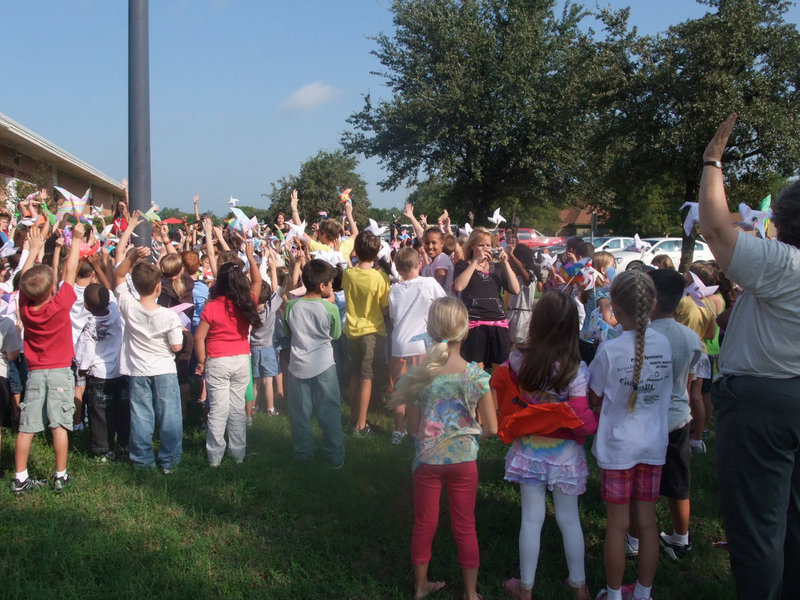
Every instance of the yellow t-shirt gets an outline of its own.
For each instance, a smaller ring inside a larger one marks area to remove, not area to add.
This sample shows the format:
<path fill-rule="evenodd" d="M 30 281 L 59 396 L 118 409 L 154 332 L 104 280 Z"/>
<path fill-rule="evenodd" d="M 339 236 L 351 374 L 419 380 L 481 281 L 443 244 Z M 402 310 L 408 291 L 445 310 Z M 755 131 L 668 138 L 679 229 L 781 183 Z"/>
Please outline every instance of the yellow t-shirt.
<path fill-rule="evenodd" d="M 384 320 L 384 311 L 388 306 L 390 284 L 388 276 L 382 271 L 375 269 L 361 269 L 356 267 L 346 269 L 343 275 L 342 284 L 346 301 L 346 320 L 344 330 L 345 335 L 349 338 L 356 338 L 373 333 L 386 335 Z"/>
<path fill-rule="evenodd" d="M 354 248 L 354 237 L 349 237 L 339 243 L 339 250 L 343 257 L 346 263 L 350 264 L 350 257 Z M 331 247 L 316 240 L 309 238 L 309 249 L 311 253 L 319 250 L 323 250 L 327 251 L 331 249 Z"/>
<path fill-rule="evenodd" d="M 706 343 L 705 334 L 711 321 L 716 317 L 714 308 L 709 300 L 704 299 L 705 308 L 700 308 L 691 296 L 684 296 L 675 311 L 674 318 L 677 322 L 682 324 L 688 327 L 697 333 L 700 338 L 703 353 L 708 354 Z"/>

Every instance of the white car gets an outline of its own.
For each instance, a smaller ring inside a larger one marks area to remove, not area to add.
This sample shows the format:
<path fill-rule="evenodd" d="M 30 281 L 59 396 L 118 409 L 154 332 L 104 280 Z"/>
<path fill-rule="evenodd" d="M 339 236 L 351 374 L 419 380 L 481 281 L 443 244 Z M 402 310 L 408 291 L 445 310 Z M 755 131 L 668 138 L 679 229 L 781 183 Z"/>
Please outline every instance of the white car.
<path fill-rule="evenodd" d="M 665 238 L 645 238 L 641 241 L 651 246 L 641 251 L 636 250 L 632 245 L 621 251 L 613 252 L 616 260 L 616 270 L 621 271 L 627 269 L 629 265 L 636 262 L 643 264 L 650 265 L 655 256 L 663 254 L 669 256 L 676 268 L 677 268 L 681 258 L 682 238 Z M 708 261 L 715 260 L 706 242 L 697 240 L 694 246 L 694 255 L 693 260 L 704 260 Z"/>
<path fill-rule="evenodd" d="M 615 252 L 623 250 L 628 247 L 633 245 L 634 241 L 634 237 L 619 237 L 597 236 L 592 242 L 592 238 L 587 236 L 582 238 L 584 242 L 594 243 L 595 252 L 600 251 Z"/>

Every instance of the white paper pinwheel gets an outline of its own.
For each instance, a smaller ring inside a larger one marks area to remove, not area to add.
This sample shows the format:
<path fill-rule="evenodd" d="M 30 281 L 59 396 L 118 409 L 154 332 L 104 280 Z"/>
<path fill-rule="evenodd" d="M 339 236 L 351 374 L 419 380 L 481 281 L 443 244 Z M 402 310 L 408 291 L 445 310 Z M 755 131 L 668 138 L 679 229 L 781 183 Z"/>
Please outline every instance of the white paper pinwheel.
<path fill-rule="evenodd" d="M 459 231 L 459 235 L 463 235 L 464 236 L 469 237 L 472 231 L 472 227 L 469 223 L 465 223 L 464 228 L 459 228 L 458 233 Z"/>
<path fill-rule="evenodd" d="M 684 210 L 688 205 L 689 209 L 684 221 L 684 230 L 687 236 L 691 236 L 692 231 L 695 224 L 699 223 L 699 206 L 697 202 L 686 202 L 681 206 L 680 210 Z"/>
<path fill-rule="evenodd" d="M 13 239 L 9 239 L 0 249 L 0 257 L 4 258 L 12 255 L 16 253 L 17 249 L 14 244 Z"/>
<path fill-rule="evenodd" d="M 539 257 L 539 263 L 541 268 L 544 268 L 549 270 L 552 269 L 558 257 L 556 254 L 546 254 L 542 253 Z"/>
<path fill-rule="evenodd" d="M 315 259 L 320 259 L 330 264 L 335 267 L 339 265 L 346 265 L 347 263 L 340 251 L 338 251 L 331 248 L 327 250 L 323 249 L 311 252 L 311 256 Z"/>
<path fill-rule="evenodd" d="M 634 236 L 634 247 L 638 252 L 643 252 L 651 247 L 651 244 L 642 240 L 641 240 L 637 232 Z"/>
<path fill-rule="evenodd" d="M 691 297 L 700 308 L 707 308 L 707 306 L 703 299 L 712 295 L 715 293 L 719 286 L 718 285 L 710 286 L 706 286 L 695 273 L 690 272 L 693 282 L 685 288 L 685 294 Z"/>
<path fill-rule="evenodd" d="M 387 227 L 379 227 L 377 223 L 374 219 L 370 218 L 369 220 L 370 224 L 365 230 L 372 232 L 375 236 L 379 237 L 387 231 Z"/>
<path fill-rule="evenodd" d="M 488 217 L 489 222 L 493 224 L 497 228 L 501 222 L 506 222 L 506 219 L 500 214 L 500 210 L 501 209 L 497 208 L 491 217 Z"/>
<path fill-rule="evenodd" d="M 305 220 L 298 225 L 296 225 L 290 221 L 286 221 L 287 224 L 289 224 L 289 232 L 285 236 L 283 246 L 290 246 L 292 239 L 296 237 L 301 240 L 305 239 L 305 235 L 304 231 L 306 226 L 306 222 Z"/>
<path fill-rule="evenodd" d="M 142 214 L 142 218 L 152 223 L 157 223 L 161 221 L 161 219 L 157 212 L 159 208 L 156 204 L 151 201 L 151 206 L 146 213 Z"/>
<path fill-rule="evenodd" d="M 57 186 L 53 186 L 64 196 L 65 200 L 57 209 L 56 216 L 59 220 L 64 216 L 73 216 L 77 218 L 81 217 L 89 197 L 90 189 L 87 189 L 83 197 L 79 198 L 67 190 Z"/>
<path fill-rule="evenodd" d="M 102 205 L 91 205 L 90 209 L 91 211 L 91 216 L 94 217 L 102 217 L 104 209 Z"/>
<path fill-rule="evenodd" d="M 239 200 L 230 196 L 229 201 L 227 202 L 229 206 L 234 207 L 235 207 Z"/>
<path fill-rule="evenodd" d="M 747 231 L 757 230 L 762 238 L 766 238 L 766 221 L 771 218 L 771 210 L 763 211 L 755 210 L 743 203 L 740 203 L 738 208 L 743 221 L 733 223 Z"/>

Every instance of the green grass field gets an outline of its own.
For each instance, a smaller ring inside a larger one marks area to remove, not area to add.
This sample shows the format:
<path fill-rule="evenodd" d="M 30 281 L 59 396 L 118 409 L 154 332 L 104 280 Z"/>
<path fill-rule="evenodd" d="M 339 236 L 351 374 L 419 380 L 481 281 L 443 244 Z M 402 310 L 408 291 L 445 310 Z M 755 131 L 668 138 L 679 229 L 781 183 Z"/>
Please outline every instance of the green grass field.
<path fill-rule="evenodd" d="M 2 441 L 2 461 L 8 472 L 0 490 L 0 596 L 4 598 L 147 598 L 391 599 L 413 597 L 409 544 L 412 523 L 411 442 L 395 447 L 389 443 L 390 418 L 370 415 L 383 433 L 365 440 L 346 437 L 346 464 L 341 471 L 331 470 L 322 460 L 301 464 L 292 463 L 288 418 L 257 414 L 248 434 L 248 457 L 242 466 L 227 458 L 219 469 L 208 468 L 204 454 L 204 435 L 194 427 L 186 428 L 183 463 L 171 477 L 157 470 L 135 471 L 127 463 L 96 465 L 88 456 L 88 434 L 79 432 L 73 439 L 69 467 L 75 486 L 58 496 L 48 487 L 17 498 L 8 490 L 13 473 L 13 436 L 7 432 Z M 711 545 L 724 538 L 719 513 L 712 441 L 708 454 L 693 459 L 693 551 L 679 564 L 662 555 L 653 593 L 654 599 L 721 599 L 735 596 L 726 552 Z M 486 600 L 507 597 L 500 582 L 518 574 L 519 489 L 503 481 L 505 446 L 496 439 L 484 442 L 478 459 L 480 482 L 476 520 L 482 560 L 478 589 Z M 593 595 L 604 585 L 602 556 L 605 513 L 600 496 L 597 470 L 594 465 L 589 487 L 580 504 L 585 535 L 587 577 Z M 551 508 L 544 527 L 534 598 L 571 599 L 562 582 L 567 575 L 560 535 Z M 449 586 L 434 597 L 445 599 L 461 598 L 460 573 L 444 504 L 433 551 L 430 577 L 447 581 Z M 29 468 L 38 477 L 52 476 L 53 451 L 44 436 L 36 436 Z M 660 527 L 668 528 L 667 507 L 659 505 Z M 635 580 L 635 561 L 629 561 L 625 582 Z"/>

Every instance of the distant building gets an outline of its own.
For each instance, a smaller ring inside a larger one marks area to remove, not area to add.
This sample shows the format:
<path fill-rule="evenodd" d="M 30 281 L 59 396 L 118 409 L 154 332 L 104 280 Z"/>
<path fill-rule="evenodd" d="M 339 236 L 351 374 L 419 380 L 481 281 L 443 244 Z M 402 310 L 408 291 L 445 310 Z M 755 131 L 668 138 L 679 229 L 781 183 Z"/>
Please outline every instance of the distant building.
<path fill-rule="evenodd" d="M 52 186 L 62 187 L 79 196 L 83 195 L 87 188 L 91 188 L 91 205 L 103 206 L 109 214 L 117 201 L 124 198 L 124 191 L 120 183 L 11 119 L 0 113 L 0 206 L 5 206 L 9 185 L 18 180 L 34 182 L 38 175 L 44 174 L 49 177 L 51 184 L 48 193 L 53 196 Z"/>
<path fill-rule="evenodd" d="M 558 213 L 560 223 L 559 236 L 564 237 L 569 237 L 578 235 L 582 236 L 586 236 L 591 234 L 592 211 L 581 207 L 561 209 Z M 595 234 L 599 234 L 600 231 L 605 229 L 605 224 L 607 220 L 607 214 L 603 212 L 597 211 L 597 221 Z"/>

